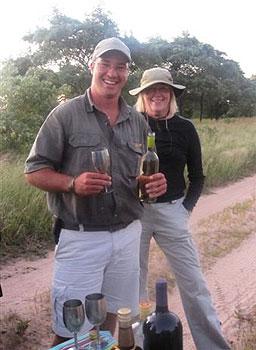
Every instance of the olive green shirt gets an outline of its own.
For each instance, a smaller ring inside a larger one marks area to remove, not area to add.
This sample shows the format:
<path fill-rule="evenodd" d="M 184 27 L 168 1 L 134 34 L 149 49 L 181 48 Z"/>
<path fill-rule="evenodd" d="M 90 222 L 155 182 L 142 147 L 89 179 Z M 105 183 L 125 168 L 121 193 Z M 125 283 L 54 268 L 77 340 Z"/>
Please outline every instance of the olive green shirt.
<path fill-rule="evenodd" d="M 99 225 L 111 225 L 130 222 L 141 218 L 143 209 L 137 197 L 137 177 L 139 173 L 140 158 L 146 150 L 146 136 L 149 128 L 143 117 L 136 110 L 129 106 L 120 97 L 120 114 L 114 127 L 110 126 L 107 116 L 95 107 L 90 98 L 89 88 L 84 95 L 72 99 L 56 107 L 49 115 L 40 129 L 25 164 L 25 173 L 30 173 L 49 166 L 60 173 L 76 176 L 83 172 L 95 172 L 91 157 L 91 151 L 100 147 L 108 147 L 111 159 L 111 173 L 113 190 L 112 194 L 101 194 L 82 197 L 72 193 L 61 192 L 47 193 L 47 200 L 50 211 L 65 222 L 72 224 Z"/>

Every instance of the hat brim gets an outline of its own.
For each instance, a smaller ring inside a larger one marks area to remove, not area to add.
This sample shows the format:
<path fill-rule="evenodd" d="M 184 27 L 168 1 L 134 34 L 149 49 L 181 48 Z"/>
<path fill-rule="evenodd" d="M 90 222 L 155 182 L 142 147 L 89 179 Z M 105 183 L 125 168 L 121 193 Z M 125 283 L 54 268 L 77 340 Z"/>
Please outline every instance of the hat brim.
<path fill-rule="evenodd" d="M 168 82 L 161 80 L 156 80 L 151 82 L 150 82 L 146 84 L 142 87 L 136 88 L 129 91 L 130 95 L 135 96 L 142 92 L 144 90 L 151 86 L 160 83 L 164 83 L 162 84 L 168 85 L 172 87 L 175 95 L 177 97 L 181 95 L 186 87 L 185 86 L 176 84 L 172 84 Z"/>
<path fill-rule="evenodd" d="M 131 62 L 131 56 L 123 50 L 115 48 L 110 48 L 106 49 L 102 51 L 98 54 L 94 56 L 96 58 L 100 57 L 106 53 L 112 51 L 116 51 L 123 54 L 123 55 L 127 60 L 127 62 Z"/>

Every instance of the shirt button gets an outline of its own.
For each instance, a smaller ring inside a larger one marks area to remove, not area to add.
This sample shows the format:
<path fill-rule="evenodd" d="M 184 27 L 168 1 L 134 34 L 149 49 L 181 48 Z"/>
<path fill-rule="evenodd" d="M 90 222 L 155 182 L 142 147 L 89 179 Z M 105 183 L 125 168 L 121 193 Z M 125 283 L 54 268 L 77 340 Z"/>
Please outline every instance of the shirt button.
<path fill-rule="evenodd" d="M 114 214 L 114 217 L 117 218 L 119 216 L 116 214 Z"/>

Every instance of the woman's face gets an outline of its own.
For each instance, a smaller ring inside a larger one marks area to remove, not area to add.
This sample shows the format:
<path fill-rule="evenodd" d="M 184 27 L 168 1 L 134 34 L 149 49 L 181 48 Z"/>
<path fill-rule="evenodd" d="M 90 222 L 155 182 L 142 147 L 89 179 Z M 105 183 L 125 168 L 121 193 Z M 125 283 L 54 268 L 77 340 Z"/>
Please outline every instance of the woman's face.
<path fill-rule="evenodd" d="M 162 118 L 167 116 L 169 112 L 170 103 L 172 96 L 173 92 L 171 87 L 167 85 L 162 83 L 158 83 L 153 85 L 146 89 L 142 92 L 142 96 L 146 113 L 150 116 Z"/>

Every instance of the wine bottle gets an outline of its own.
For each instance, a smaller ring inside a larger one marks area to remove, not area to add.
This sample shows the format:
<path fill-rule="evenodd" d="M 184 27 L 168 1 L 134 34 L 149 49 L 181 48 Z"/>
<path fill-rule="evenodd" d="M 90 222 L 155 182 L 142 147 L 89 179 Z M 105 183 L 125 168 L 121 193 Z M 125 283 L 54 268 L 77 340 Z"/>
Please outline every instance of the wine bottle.
<path fill-rule="evenodd" d="M 150 198 L 146 191 L 145 185 L 150 181 L 149 177 L 159 171 L 159 159 L 155 151 L 155 133 L 153 132 L 149 132 L 147 138 L 147 151 L 142 157 L 141 162 L 140 173 L 141 175 L 139 181 L 139 199 L 143 202 L 150 203 L 154 203 L 156 200 L 156 198 Z"/>
<path fill-rule="evenodd" d="M 143 348 L 143 342 L 144 338 L 143 331 L 143 324 L 147 317 L 150 315 L 151 311 L 151 304 L 148 302 L 141 302 L 139 305 L 139 315 L 134 319 L 133 320 L 132 327 L 134 335 L 135 340 L 135 344 Z"/>
<path fill-rule="evenodd" d="M 156 281 L 156 307 L 155 312 L 148 316 L 143 325 L 144 343 L 143 350 L 183 350 L 183 336 L 182 325 L 180 320 L 177 315 L 173 313 L 168 310 L 167 287 L 167 283 L 164 279 L 160 279 Z"/>
<path fill-rule="evenodd" d="M 118 322 L 119 320 L 118 339 L 118 346 L 120 350 L 143 350 L 140 347 L 135 345 L 134 334 L 133 335 L 132 323 L 132 319 L 131 310 L 128 308 L 120 308 L 117 312 Z"/>

